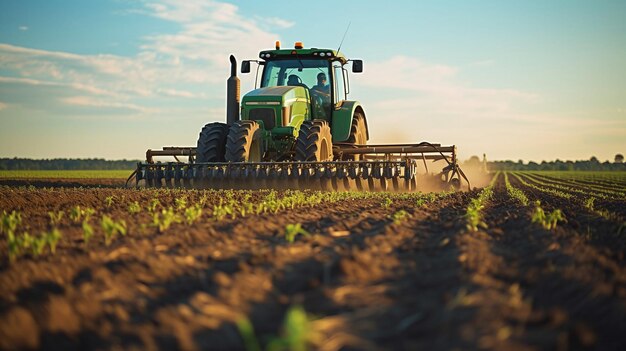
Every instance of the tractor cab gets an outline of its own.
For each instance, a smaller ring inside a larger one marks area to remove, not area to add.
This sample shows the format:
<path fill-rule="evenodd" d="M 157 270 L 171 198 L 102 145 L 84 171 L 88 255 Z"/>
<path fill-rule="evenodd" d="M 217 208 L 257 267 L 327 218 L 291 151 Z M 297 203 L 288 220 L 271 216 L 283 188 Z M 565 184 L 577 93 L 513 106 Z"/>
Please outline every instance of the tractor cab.
<path fill-rule="evenodd" d="M 283 106 L 288 107 L 293 103 L 298 101 L 307 102 L 307 110 L 304 119 L 309 120 L 318 119 L 332 122 L 333 111 L 339 109 L 347 97 L 349 91 L 348 74 L 344 67 L 349 61 L 344 55 L 334 50 L 313 48 L 305 49 L 301 42 L 296 42 L 294 49 L 281 49 L 280 42 L 276 41 L 276 50 L 269 50 L 261 51 L 259 55 L 261 61 L 242 61 L 242 73 L 250 73 L 250 62 L 257 62 L 262 68 L 260 83 L 260 88 L 244 96 L 244 100 L 254 99 L 263 91 L 263 95 L 268 92 L 285 93 L 282 89 L 271 89 L 278 87 L 294 87 L 295 92 L 290 93 L 295 98 L 290 101 L 282 100 Z M 353 60 L 353 72 L 362 72 L 362 60 Z M 283 115 L 283 125 L 290 125 L 291 119 L 296 116 Z M 242 107 L 242 114 L 246 114 L 246 103 Z"/>

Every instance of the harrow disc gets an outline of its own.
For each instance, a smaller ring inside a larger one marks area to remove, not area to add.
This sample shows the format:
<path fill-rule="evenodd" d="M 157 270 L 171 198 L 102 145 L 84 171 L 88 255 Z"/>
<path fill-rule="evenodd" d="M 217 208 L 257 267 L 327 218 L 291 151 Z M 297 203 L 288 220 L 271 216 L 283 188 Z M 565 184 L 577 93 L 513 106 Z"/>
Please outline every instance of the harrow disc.
<path fill-rule="evenodd" d="M 150 187 L 167 187 L 229 189 L 305 189 L 335 191 L 388 191 L 403 192 L 418 191 L 418 176 L 416 172 L 415 160 L 388 161 L 380 160 L 367 160 L 351 161 L 327 161 L 323 162 L 311 161 L 283 162 L 222 162 L 187 164 L 177 163 L 139 163 L 135 173 L 136 185 Z M 458 186 L 458 177 L 454 177 L 441 187 L 448 188 L 451 184 Z"/>

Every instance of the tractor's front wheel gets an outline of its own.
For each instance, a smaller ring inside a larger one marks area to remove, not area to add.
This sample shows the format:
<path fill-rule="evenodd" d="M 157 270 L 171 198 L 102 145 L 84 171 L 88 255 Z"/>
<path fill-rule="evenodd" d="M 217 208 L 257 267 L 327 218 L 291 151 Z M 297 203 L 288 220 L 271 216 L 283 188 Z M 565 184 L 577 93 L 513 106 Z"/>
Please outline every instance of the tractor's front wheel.
<path fill-rule="evenodd" d="M 295 159 L 298 161 L 332 161 L 333 157 L 332 144 L 332 137 L 330 127 L 327 121 L 321 120 L 315 120 L 311 121 L 306 121 L 301 125 L 296 143 L 296 150 Z"/>
<path fill-rule="evenodd" d="M 225 160 L 231 162 L 258 162 L 262 161 L 263 155 L 263 141 L 260 135 L 261 130 L 259 124 L 254 121 L 237 121 L 231 126 L 227 137 L 226 146 Z"/>
<path fill-rule="evenodd" d="M 225 162 L 225 149 L 227 136 L 229 132 L 229 126 L 223 123 L 216 122 L 214 123 L 210 123 L 205 125 L 200 133 L 197 143 L 196 158 L 196 162 Z"/>

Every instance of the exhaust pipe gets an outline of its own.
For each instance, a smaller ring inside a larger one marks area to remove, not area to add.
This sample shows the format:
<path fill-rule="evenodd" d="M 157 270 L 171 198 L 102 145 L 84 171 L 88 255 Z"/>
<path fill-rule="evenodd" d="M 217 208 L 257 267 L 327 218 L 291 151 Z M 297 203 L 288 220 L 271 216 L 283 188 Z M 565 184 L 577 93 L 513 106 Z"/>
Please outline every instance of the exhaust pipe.
<path fill-rule="evenodd" d="M 240 81 L 237 75 L 237 63 L 236 59 L 234 55 L 230 55 L 231 69 L 231 74 L 227 81 L 226 115 L 226 122 L 229 126 L 234 124 L 235 122 L 239 120 L 240 98 Z"/>

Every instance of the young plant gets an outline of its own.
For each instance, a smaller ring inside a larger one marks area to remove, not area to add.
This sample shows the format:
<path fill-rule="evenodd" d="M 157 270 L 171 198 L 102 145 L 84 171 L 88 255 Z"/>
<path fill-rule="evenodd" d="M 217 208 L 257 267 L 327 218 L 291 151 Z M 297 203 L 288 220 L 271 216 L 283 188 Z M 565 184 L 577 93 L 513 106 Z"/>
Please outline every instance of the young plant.
<path fill-rule="evenodd" d="M 108 209 L 109 208 L 110 208 L 113 204 L 115 200 L 115 196 L 109 196 L 105 198 L 105 203 Z"/>
<path fill-rule="evenodd" d="M 286 240 L 290 243 L 294 243 L 296 235 L 310 236 L 309 232 L 302 228 L 300 223 L 295 223 L 297 224 L 290 224 L 286 225 L 284 234 Z"/>
<path fill-rule="evenodd" d="M 46 243 L 45 238 L 41 237 L 32 236 L 28 233 L 23 233 L 21 240 L 21 251 L 28 249 L 30 249 L 31 254 L 34 258 L 42 254 Z"/>
<path fill-rule="evenodd" d="M 311 324 L 310 318 L 302 306 L 292 306 L 287 311 L 281 330 L 281 336 L 272 340 L 268 345 L 268 350 L 288 350 L 303 351 L 308 350 L 309 343 L 319 345 L 322 341 L 322 337 Z"/>
<path fill-rule="evenodd" d="M 213 218 L 217 221 L 223 220 L 227 215 L 233 215 L 235 211 L 233 209 L 230 205 L 225 204 L 224 205 L 222 200 L 220 200 L 220 204 L 214 206 L 212 213 L 213 214 Z"/>
<path fill-rule="evenodd" d="M 44 243 L 49 245 L 50 250 L 53 254 L 55 253 L 58 242 L 61 238 L 61 233 L 57 228 L 53 228 L 50 232 L 42 234 L 42 238 L 44 239 Z"/>
<path fill-rule="evenodd" d="M 186 222 L 190 225 L 191 225 L 202 216 L 202 208 L 200 204 L 195 205 L 185 209 L 185 213 L 184 211 Z"/>
<path fill-rule="evenodd" d="M 391 206 L 393 202 L 389 197 L 385 197 L 381 203 L 381 206 L 386 209 L 390 207 Z"/>
<path fill-rule="evenodd" d="M 82 222 L 83 236 L 83 240 L 85 244 L 86 245 L 87 245 L 89 241 L 94 234 L 94 230 L 92 226 L 90 225 L 86 219 Z"/>
<path fill-rule="evenodd" d="M 126 233 L 126 224 L 124 220 L 116 221 L 105 215 L 101 218 L 101 226 L 104 232 L 105 238 L 105 245 L 109 246 L 114 238 L 119 234 L 125 237 Z"/>
<path fill-rule="evenodd" d="M 56 212 L 50 211 L 48 214 L 50 218 L 52 226 L 55 227 L 59 224 L 64 215 L 64 211 L 60 211 Z"/>
<path fill-rule="evenodd" d="M 180 211 L 181 210 L 185 209 L 187 206 L 187 201 L 185 197 L 179 197 L 181 198 L 176 198 L 175 201 L 176 209 Z"/>
<path fill-rule="evenodd" d="M 287 311 L 281 327 L 280 335 L 275 337 L 271 338 L 265 350 L 272 351 L 292 350 L 299 351 L 303 351 L 308 350 L 309 343 L 313 346 L 320 346 L 323 342 L 322 336 L 316 329 L 313 323 L 311 323 L 311 318 L 301 306 L 292 306 Z M 246 350 L 251 351 L 260 351 L 261 347 L 255 334 L 253 326 L 249 319 L 245 317 L 236 322 L 239 332 L 243 339 Z"/>
<path fill-rule="evenodd" d="M 547 215 L 544 210 L 539 206 L 541 205 L 540 201 L 536 201 L 536 206 L 532 216 L 532 223 L 539 223 L 544 229 L 549 230 L 555 229 L 559 221 L 566 221 L 565 217 L 560 209 L 556 209 Z"/>
<path fill-rule="evenodd" d="M 400 210 L 388 217 L 394 222 L 392 223 L 396 224 L 396 225 L 401 223 L 407 219 L 410 218 L 410 214 L 406 211 L 404 210 Z"/>
<path fill-rule="evenodd" d="M 155 212 L 153 215 L 153 221 L 152 225 L 158 228 L 158 231 L 162 233 L 170 227 L 172 223 L 176 223 L 180 222 L 179 216 L 175 213 L 172 207 L 169 207 L 167 210 L 163 209 L 160 214 Z"/>
<path fill-rule="evenodd" d="M 141 211 L 141 207 L 138 202 L 139 201 L 134 201 L 134 202 L 130 204 L 128 208 L 128 212 L 131 214 L 136 214 L 140 212 Z"/>
<path fill-rule="evenodd" d="M 0 233 L 15 234 L 17 227 L 21 224 L 22 220 L 20 212 L 13 211 L 9 214 L 4 210 L 0 219 Z"/>
<path fill-rule="evenodd" d="M 485 207 L 478 198 L 471 199 L 471 201 L 466 211 L 465 217 L 467 222 L 467 229 L 471 231 L 477 231 L 479 227 L 487 228 L 487 224 L 482 220 L 481 210 Z"/>
<path fill-rule="evenodd" d="M 76 205 L 70 209 L 69 216 L 70 220 L 75 223 L 76 223 L 80 222 L 83 212 L 83 211 L 79 205 Z"/>
<path fill-rule="evenodd" d="M 7 235 L 7 242 L 9 254 L 9 260 L 12 262 L 19 256 L 21 255 L 23 246 L 22 243 L 22 237 L 20 237 L 14 234 L 14 232 L 8 232 Z"/>
<path fill-rule="evenodd" d="M 150 203 L 147 208 L 150 213 L 154 213 L 157 207 L 158 206 L 160 205 L 160 201 L 156 198 L 152 198 L 154 199 L 151 199 Z"/>

